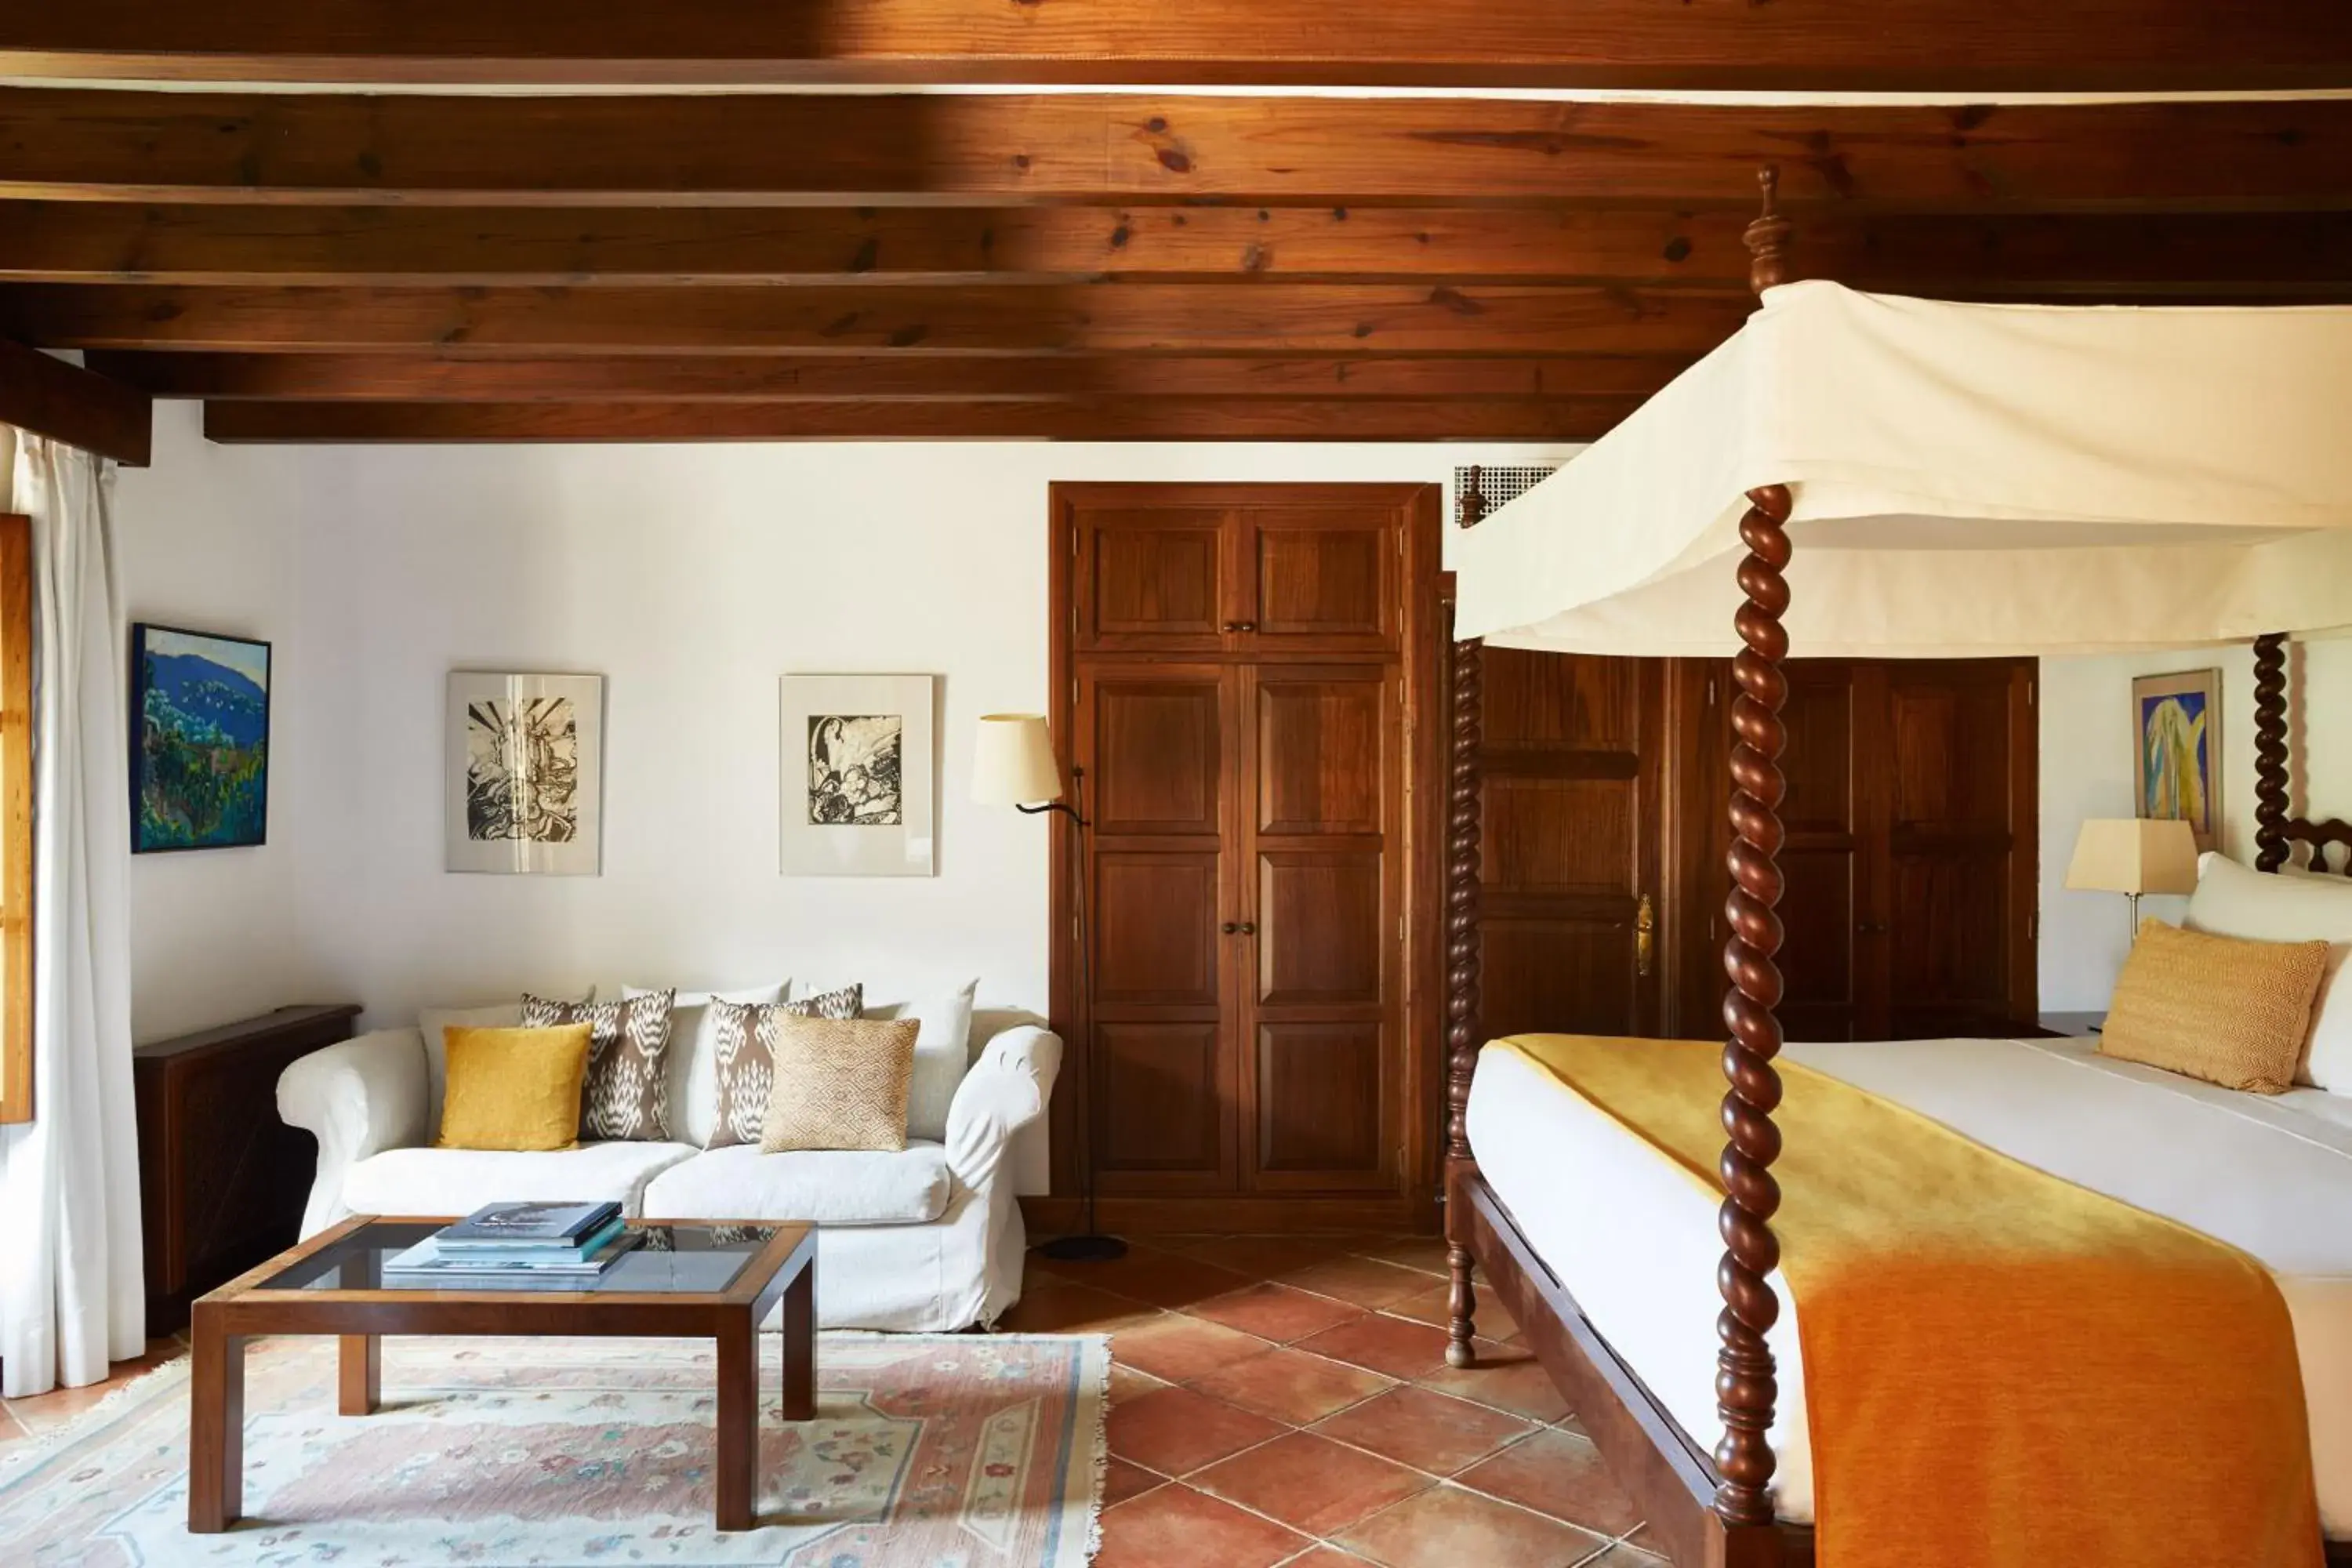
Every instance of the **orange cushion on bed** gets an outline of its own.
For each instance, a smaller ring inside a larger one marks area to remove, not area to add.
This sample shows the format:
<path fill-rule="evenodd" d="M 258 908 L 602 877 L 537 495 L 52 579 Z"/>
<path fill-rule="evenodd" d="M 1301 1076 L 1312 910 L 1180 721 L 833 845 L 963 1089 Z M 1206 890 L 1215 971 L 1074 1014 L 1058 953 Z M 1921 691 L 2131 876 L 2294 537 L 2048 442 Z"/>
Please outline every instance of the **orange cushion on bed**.
<path fill-rule="evenodd" d="M 2102 1054 L 2210 1081 L 2231 1089 L 2279 1095 L 2292 1087 L 2330 950 L 2327 942 L 2273 942 L 2187 931 L 2153 919 L 2145 921 L 2116 984 L 2098 1049 Z"/>

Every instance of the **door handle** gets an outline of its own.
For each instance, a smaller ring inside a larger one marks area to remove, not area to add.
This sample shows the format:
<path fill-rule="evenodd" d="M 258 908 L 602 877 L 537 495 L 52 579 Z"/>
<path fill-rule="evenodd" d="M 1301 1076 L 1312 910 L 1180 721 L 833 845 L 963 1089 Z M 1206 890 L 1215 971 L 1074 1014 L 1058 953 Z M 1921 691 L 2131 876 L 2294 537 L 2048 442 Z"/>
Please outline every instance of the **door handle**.
<path fill-rule="evenodd" d="M 1237 923 L 1230 921 L 1222 923 L 1222 931 L 1225 935 L 1236 934 L 1241 929 Z"/>
<path fill-rule="evenodd" d="M 1256 928 L 1254 922 L 1245 921 L 1234 925 L 1228 925 L 1226 929 L 1230 931 L 1237 931 L 1239 934 L 1255 935 L 1256 931 Z"/>
<path fill-rule="evenodd" d="M 1637 972 L 1640 976 L 1648 978 L 1654 972 L 1656 921 L 1653 901 L 1649 895 L 1643 894 L 1639 900 L 1635 921 L 1635 951 Z"/>
<path fill-rule="evenodd" d="M 1257 630 L 1255 621 L 1230 621 L 1223 624 L 1223 630 L 1228 633 L 1249 633 Z"/>

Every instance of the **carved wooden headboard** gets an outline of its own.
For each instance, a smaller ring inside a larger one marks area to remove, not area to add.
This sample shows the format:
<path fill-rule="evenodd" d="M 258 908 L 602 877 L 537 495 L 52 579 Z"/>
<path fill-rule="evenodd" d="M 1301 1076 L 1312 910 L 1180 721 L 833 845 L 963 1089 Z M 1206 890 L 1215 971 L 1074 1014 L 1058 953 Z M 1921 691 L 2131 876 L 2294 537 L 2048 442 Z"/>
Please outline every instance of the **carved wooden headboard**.
<path fill-rule="evenodd" d="M 2337 818 L 2322 820 L 2292 816 L 2285 636 L 2273 633 L 2254 642 L 2256 866 L 2262 871 L 2278 872 L 2294 861 L 2297 847 L 2307 847 L 2311 869 L 2336 870 L 2352 878 L 2352 824 Z M 2340 847 L 2346 852 L 2340 868 L 2329 864 L 2329 846 Z"/>

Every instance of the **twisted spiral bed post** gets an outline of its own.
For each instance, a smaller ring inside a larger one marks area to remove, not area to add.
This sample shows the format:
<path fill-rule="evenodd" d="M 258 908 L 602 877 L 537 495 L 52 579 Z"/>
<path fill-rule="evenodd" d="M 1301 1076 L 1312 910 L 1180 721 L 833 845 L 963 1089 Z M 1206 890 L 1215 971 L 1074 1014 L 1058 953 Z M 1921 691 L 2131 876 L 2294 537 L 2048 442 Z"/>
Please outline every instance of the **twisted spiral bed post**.
<path fill-rule="evenodd" d="M 1446 903 L 1448 1058 L 1446 1157 L 1450 1167 L 1472 1159 L 1465 1123 L 1478 1046 L 1479 958 L 1477 931 L 1481 837 L 1479 760 L 1483 697 L 1481 641 L 1471 639 L 1453 643 Z M 1448 1206 L 1449 1319 L 1447 1363 L 1459 1369 L 1474 1363 L 1475 1299 L 1472 1276 L 1474 1259 L 1466 1245 L 1467 1216 Z"/>
<path fill-rule="evenodd" d="M 2289 857 L 2291 845 L 2285 829 L 2290 815 L 2288 727 L 2286 713 L 2285 635 L 2274 633 L 2257 637 L 2253 643 L 2254 689 L 2256 868 L 2267 873 L 2283 869 Z"/>
<path fill-rule="evenodd" d="M 1772 1065 L 1783 1039 L 1774 1012 L 1783 990 L 1775 959 L 1784 934 L 1776 909 L 1784 886 L 1777 858 L 1784 833 L 1778 813 L 1786 787 L 1777 762 L 1785 746 L 1786 636 L 1789 489 L 1777 484 L 1752 490 L 1739 532 L 1748 551 L 1738 572 L 1745 600 L 1735 619 L 1743 647 L 1733 663 L 1738 694 L 1732 704 L 1730 894 L 1726 907 L 1730 931 L 1723 956 L 1729 983 L 1723 1013 L 1729 1034 L 1722 1066 L 1729 1087 L 1720 1110 L 1727 1140 L 1718 1170 L 1727 1194 L 1718 1214 L 1726 1247 L 1717 1279 L 1725 1307 L 1718 1319 L 1717 1399 L 1726 1432 L 1715 1453 L 1719 1479 L 1715 1508 L 1726 1523 L 1767 1525 L 1775 1517 L 1767 1489 L 1776 1463 L 1768 1437 L 1777 1395 L 1774 1362 L 1766 1339 L 1780 1309 L 1768 1278 L 1779 1263 L 1779 1245 L 1769 1224 L 1781 1195 L 1769 1169 L 1781 1147 L 1772 1113 L 1781 1099 L 1781 1083 Z"/>

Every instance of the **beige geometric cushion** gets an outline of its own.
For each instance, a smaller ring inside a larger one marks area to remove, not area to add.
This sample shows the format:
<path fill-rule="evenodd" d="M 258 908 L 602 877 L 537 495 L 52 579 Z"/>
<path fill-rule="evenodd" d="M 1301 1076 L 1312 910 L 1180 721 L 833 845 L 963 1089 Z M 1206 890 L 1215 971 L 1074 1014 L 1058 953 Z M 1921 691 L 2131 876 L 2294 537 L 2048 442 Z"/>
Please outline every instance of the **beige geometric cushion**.
<path fill-rule="evenodd" d="M 2204 1079 L 2234 1089 L 2277 1095 L 2291 1088 L 2329 952 L 2327 942 L 2267 942 L 2186 931 L 2153 919 L 2145 921 L 2117 983 L 2101 1037 L 2100 1053 Z"/>
<path fill-rule="evenodd" d="M 840 1020 L 776 1016 L 772 1026 L 774 1082 L 760 1143 L 764 1154 L 803 1150 L 903 1151 L 906 1147 L 907 1108 L 919 1022 L 916 1020 Z"/>
<path fill-rule="evenodd" d="M 775 1080 L 772 1059 L 773 1020 L 786 1016 L 810 1016 L 831 1019 L 856 1019 L 862 1011 L 863 984 L 855 984 L 798 1001 L 772 1004 L 741 1004 L 717 997 L 710 1002 L 718 1099 L 717 1115 L 705 1149 L 759 1143 Z"/>

